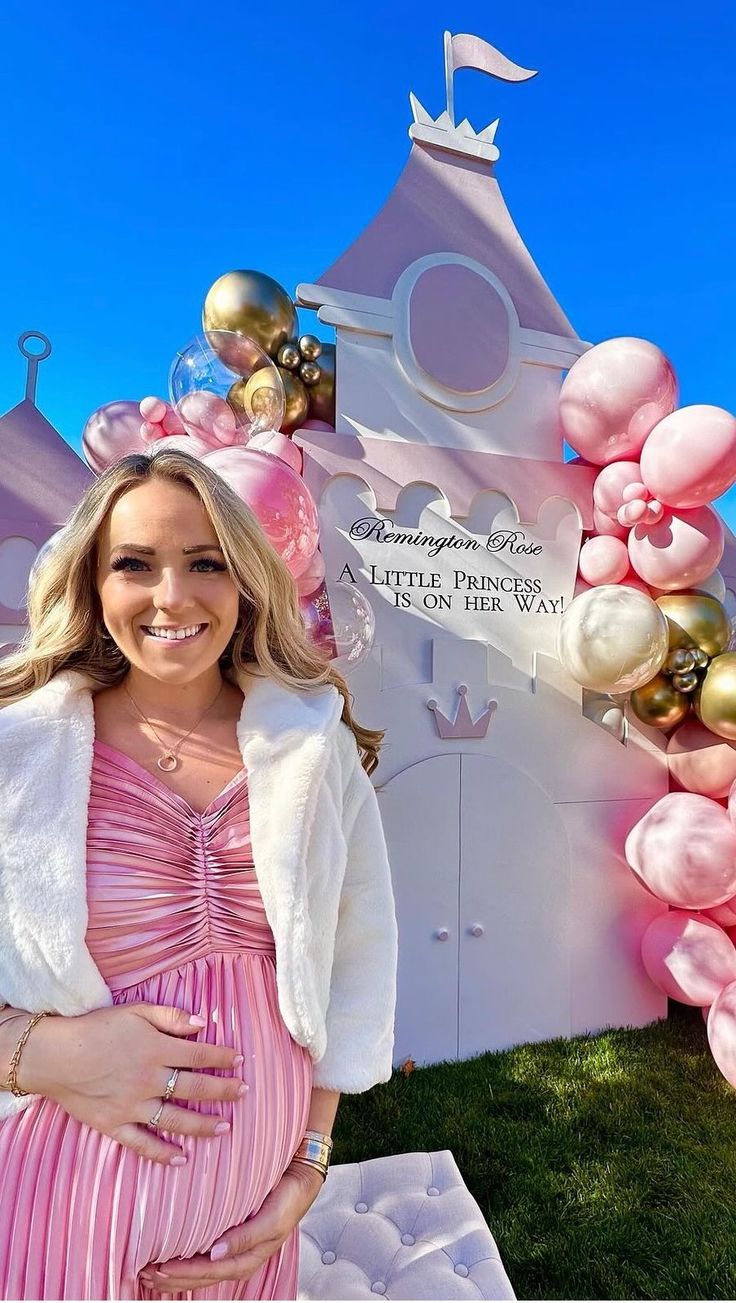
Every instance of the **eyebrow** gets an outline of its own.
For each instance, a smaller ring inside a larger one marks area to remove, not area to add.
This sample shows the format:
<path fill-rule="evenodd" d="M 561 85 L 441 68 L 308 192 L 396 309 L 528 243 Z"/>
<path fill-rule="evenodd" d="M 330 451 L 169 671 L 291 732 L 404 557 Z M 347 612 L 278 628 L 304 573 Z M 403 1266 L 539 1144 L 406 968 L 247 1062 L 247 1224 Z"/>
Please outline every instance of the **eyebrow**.
<path fill-rule="evenodd" d="M 146 555 L 155 555 L 155 549 L 127 543 L 121 543 L 113 547 L 110 551 L 122 551 L 135 552 Z M 222 552 L 222 548 L 216 544 L 203 544 L 185 548 L 182 549 L 182 553 L 186 555 L 214 550 Z"/>

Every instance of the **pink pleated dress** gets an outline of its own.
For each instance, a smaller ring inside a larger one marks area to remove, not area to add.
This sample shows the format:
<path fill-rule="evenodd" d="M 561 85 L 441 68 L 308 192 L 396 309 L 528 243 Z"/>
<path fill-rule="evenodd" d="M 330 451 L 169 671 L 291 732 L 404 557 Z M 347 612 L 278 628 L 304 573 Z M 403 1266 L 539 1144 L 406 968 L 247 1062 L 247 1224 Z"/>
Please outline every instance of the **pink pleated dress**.
<path fill-rule="evenodd" d="M 227 1282 L 189 1292 L 158 1295 L 143 1286 L 138 1273 L 149 1264 L 207 1252 L 218 1238 L 257 1211 L 288 1165 L 306 1127 L 312 1082 L 311 1057 L 287 1031 L 278 1007 L 274 943 L 261 900 L 250 845 L 247 774 L 242 769 L 201 814 L 133 759 L 95 740 L 88 828 L 88 946 L 118 1004 L 143 1001 L 203 1014 L 209 1022 L 196 1039 L 235 1047 L 245 1058 L 241 1072 L 250 1090 L 237 1102 L 186 1106 L 223 1115 L 231 1124 L 230 1132 L 220 1138 L 173 1137 L 189 1157 L 185 1167 L 164 1166 L 144 1159 L 74 1119 L 49 1100 L 38 1100 L 0 1125 L 0 1297 L 7 1299 L 296 1299 L 299 1228 L 248 1282 Z"/>

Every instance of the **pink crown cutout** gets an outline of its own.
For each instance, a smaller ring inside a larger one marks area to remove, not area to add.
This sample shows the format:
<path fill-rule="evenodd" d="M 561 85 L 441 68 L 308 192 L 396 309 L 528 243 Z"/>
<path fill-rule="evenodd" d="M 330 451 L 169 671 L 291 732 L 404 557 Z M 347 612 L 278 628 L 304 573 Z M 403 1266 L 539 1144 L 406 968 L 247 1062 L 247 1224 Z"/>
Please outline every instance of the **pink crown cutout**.
<path fill-rule="evenodd" d="M 466 684 L 460 684 L 457 689 L 460 700 L 454 721 L 450 721 L 439 709 L 436 700 L 430 698 L 425 705 L 434 713 L 438 733 L 441 738 L 448 739 L 485 738 L 490 720 L 498 705 L 497 701 L 489 701 L 486 709 L 476 721 L 472 720 L 466 700 L 467 690 Z"/>

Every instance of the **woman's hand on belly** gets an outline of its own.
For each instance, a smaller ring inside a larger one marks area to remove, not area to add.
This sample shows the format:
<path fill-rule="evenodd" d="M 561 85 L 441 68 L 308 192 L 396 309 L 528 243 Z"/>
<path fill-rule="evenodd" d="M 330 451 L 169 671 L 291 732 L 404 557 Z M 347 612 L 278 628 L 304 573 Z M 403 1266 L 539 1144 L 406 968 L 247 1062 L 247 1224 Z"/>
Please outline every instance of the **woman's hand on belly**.
<path fill-rule="evenodd" d="M 157 1130 L 207 1139 L 229 1128 L 218 1115 L 196 1112 L 173 1101 L 234 1101 L 248 1089 L 240 1078 L 211 1075 L 214 1069 L 232 1072 L 244 1061 L 235 1049 L 182 1039 L 196 1034 L 205 1021 L 181 1009 L 142 1003 L 109 1007 L 75 1017 L 49 1017 L 36 1024 L 23 1053 L 21 1088 L 50 1098 L 72 1116 L 143 1157 L 164 1164 L 181 1164 L 187 1161 L 180 1148 L 158 1136 Z M 172 1100 L 165 1105 L 155 1131 L 146 1125 L 159 1109 L 166 1086 L 175 1068 L 179 1069 Z"/>
<path fill-rule="evenodd" d="M 230 1229 L 213 1247 L 209 1255 L 200 1255 L 187 1259 L 177 1259 L 157 1265 L 151 1264 L 141 1272 L 141 1278 L 148 1287 L 163 1293 L 199 1289 L 222 1281 L 249 1280 L 267 1259 L 277 1252 L 304 1216 L 322 1188 L 323 1181 L 319 1172 L 296 1160 L 291 1165 L 254 1215 L 241 1225 Z"/>

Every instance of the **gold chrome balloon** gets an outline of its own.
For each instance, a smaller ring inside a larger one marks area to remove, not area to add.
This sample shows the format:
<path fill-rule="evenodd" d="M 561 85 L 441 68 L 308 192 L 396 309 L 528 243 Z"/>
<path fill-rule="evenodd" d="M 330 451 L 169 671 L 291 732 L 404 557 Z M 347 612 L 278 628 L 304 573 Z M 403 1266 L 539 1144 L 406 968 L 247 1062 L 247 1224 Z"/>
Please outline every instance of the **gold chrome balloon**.
<path fill-rule="evenodd" d="M 321 370 L 318 363 L 311 361 L 304 361 L 299 368 L 299 375 L 305 385 L 311 387 L 319 383 L 321 376 Z"/>
<path fill-rule="evenodd" d="M 237 414 L 244 414 L 250 422 L 254 422 L 259 430 L 278 429 L 284 410 L 284 393 L 278 388 L 279 383 L 276 371 L 270 365 L 255 372 L 247 381 L 242 379 L 233 384 L 228 392 L 227 401 Z"/>
<path fill-rule="evenodd" d="M 694 668 L 700 670 L 706 669 L 709 663 L 710 657 L 702 648 L 698 647 L 693 650 L 693 654 L 695 659 L 695 664 Z"/>
<path fill-rule="evenodd" d="M 694 651 L 683 647 L 678 647 L 669 653 L 666 663 L 666 669 L 671 673 L 687 673 L 694 669 L 696 662 Z"/>
<path fill-rule="evenodd" d="M 699 681 L 697 674 L 693 671 L 685 671 L 687 672 L 675 673 L 672 677 L 672 684 L 675 689 L 683 693 L 691 693 L 698 687 Z"/>
<path fill-rule="evenodd" d="M 315 362 L 322 352 L 322 343 L 315 335 L 306 334 L 300 337 L 298 344 L 301 355 L 305 362 Z"/>
<path fill-rule="evenodd" d="M 334 426 L 335 422 L 335 358 L 336 350 L 334 344 L 324 343 L 319 356 L 320 379 L 317 384 L 311 387 L 309 391 L 309 418 L 320 420 Z"/>
<path fill-rule="evenodd" d="M 281 346 L 298 334 L 298 322 L 296 309 L 286 290 L 270 277 L 258 271 L 240 270 L 227 273 L 214 282 L 206 296 L 203 311 L 203 326 L 205 331 L 228 330 L 253 338 L 270 356 L 275 356 Z"/>
<path fill-rule="evenodd" d="M 299 369 L 301 362 L 301 355 L 299 349 L 296 344 L 292 342 L 288 342 L 281 347 L 278 352 L 277 357 L 278 364 L 290 370 L 295 371 Z"/>
<path fill-rule="evenodd" d="M 299 377 L 289 370 L 279 366 L 278 370 L 283 382 L 285 393 L 285 409 L 281 429 L 283 433 L 289 434 L 301 426 L 308 417 L 309 409 L 309 399 L 307 391 Z"/>
<path fill-rule="evenodd" d="M 701 648 L 709 657 L 719 656 L 727 647 L 730 635 L 729 621 L 725 609 L 717 599 L 706 593 L 688 591 L 665 594 L 655 600 L 667 618 L 671 650 L 678 648 Z"/>
<path fill-rule="evenodd" d="M 714 658 L 707 669 L 694 703 L 696 712 L 704 725 L 714 733 L 729 740 L 736 740 L 736 652 L 726 652 Z"/>
<path fill-rule="evenodd" d="M 647 683 L 631 693 L 630 701 L 631 709 L 642 722 L 656 728 L 668 729 L 682 721 L 689 712 L 690 702 L 688 696 L 676 690 L 669 678 L 660 673 Z"/>

